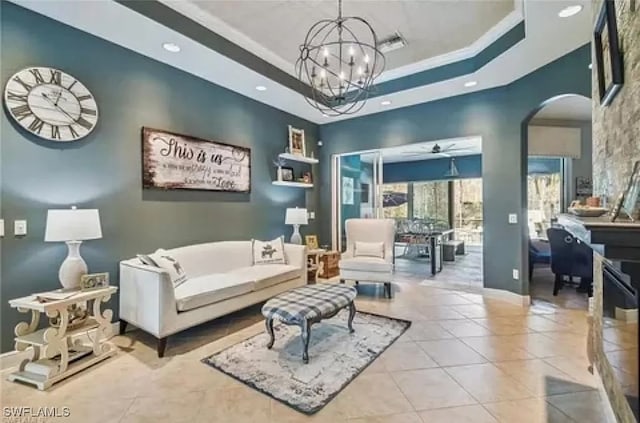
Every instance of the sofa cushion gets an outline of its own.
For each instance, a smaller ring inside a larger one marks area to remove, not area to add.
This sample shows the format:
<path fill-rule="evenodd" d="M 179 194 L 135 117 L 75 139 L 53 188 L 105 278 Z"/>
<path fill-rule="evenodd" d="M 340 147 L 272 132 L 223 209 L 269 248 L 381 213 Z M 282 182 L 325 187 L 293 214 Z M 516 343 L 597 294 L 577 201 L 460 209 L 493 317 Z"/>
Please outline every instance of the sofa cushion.
<path fill-rule="evenodd" d="M 254 289 L 254 282 L 252 278 L 242 274 L 237 274 L 226 273 L 222 274 L 214 274 L 190 279 L 174 289 L 177 307 L 178 311 L 186 311 L 252 292 Z"/>
<path fill-rule="evenodd" d="M 246 279 L 252 279 L 255 283 L 254 290 L 260 290 L 277 284 L 295 279 L 301 275 L 301 269 L 291 265 L 277 264 L 265 264 L 261 265 L 247 267 L 236 269 L 228 273 L 235 275 L 240 275 Z"/>
<path fill-rule="evenodd" d="M 282 236 L 270 241 L 252 240 L 253 262 L 254 265 L 272 264 L 286 264 L 284 252 L 284 241 Z"/>
<path fill-rule="evenodd" d="M 373 272 L 391 272 L 392 270 L 393 264 L 384 260 L 385 259 L 370 257 L 355 257 L 357 258 L 341 259 L 339 263 L 339 268 L 345 270 Z"/>

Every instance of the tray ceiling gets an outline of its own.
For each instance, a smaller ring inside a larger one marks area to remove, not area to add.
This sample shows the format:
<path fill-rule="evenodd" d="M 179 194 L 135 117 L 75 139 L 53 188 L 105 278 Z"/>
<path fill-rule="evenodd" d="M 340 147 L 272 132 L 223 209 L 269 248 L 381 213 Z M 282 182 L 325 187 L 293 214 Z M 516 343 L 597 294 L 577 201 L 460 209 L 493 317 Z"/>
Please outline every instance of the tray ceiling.
<path fill-rule="evenodd" d="M 514 11 L 514 0 L 463 0 L 459 1 L 381 0 L 362 1 L 346 0 L 343 4 L 343 15 L 348 16 L 361 16 L 370 23 L 381 40 L 399 31 L 408 43 L 404 48 L 387 53 L 386 71 L 463 49 L 471 45 Z M 219 32 L 226 25 L 226 32 L 234 33 L 234 41 L 247 48 L 257 44 L 278 58 L 276 65 L 283 67 L 285 71 L 292 72 L 299 52 L 299 47 L 311 26 L 320 19 L 334 19 L 337 15 L 337 0 L 253 0 L 233 1 L 223 0 L 215 1 L 184 0 L 180 1 L 164 1 L 167 5 Z"/>

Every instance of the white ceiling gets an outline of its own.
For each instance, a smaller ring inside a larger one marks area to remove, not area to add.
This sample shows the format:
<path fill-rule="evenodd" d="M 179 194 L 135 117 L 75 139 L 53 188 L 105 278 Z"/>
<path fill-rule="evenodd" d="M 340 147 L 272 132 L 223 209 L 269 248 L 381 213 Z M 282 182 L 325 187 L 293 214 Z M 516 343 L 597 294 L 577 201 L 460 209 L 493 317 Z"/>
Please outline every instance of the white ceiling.
<path fill-rule="evenodd" d="M 474 136 L 439 140 L 381 149 L 380 152 L 384 163 L 391 163 L 448 158 L 464 156 L 482 154 L 482 140 L 480 136 Z M 361 157 L 362 161 L 369 162 L 373 160 L 374 154 L 365 154 Z M 435 145 L 439 145 L 441 153 L 436 154 L 432 153 Z"/>
<path fill-rule="evenodd" d="M 361 16 L 374 28 L 380 40 L 400 31 L 408 46 L 386 54 L 386 69 L 392 69 L 468 47 L 501 21 L 514 10 L 514 0 L 463 0 L 459 1 L 375 0 L 364 1 L 344 0 L 343 5 L 343 16 Z M 167 5 L 200 22 L 208 22 L 208 27 L 217 32 L 224 31 L 228 35 L 235 34 L 237 43 L 250 50 L 257 44 L 286 64 L 285 71 L 291 73 L 299 54 L 299 49 L 309 29 L 317 22 L 324 19 L 335 19 L 337 15 L 337 0 L 249 0 L 239 1 L 164 0 Z"/>
<path fill-rule="evenodd" d="M 509 84 L 515 80 L 589 42 L 591 35 L 591 0 L 525 0 L 522 11 L 518 8 L 498 25 L 501 32 L 508 31 L 514 14 L 523 13 L 526 23 L 526 38 L 473 74 L 455 78 L 370 100 L 358 114 L 336 118 L 323 117 L 320 112 L 308 105 L 302 95 L 281 85 L 209 48 L 136 12 L 114 1 L 11 0 L 22 6 L 187 72 L 261 102 L 317 123 L 324 123 L 383 111 Z M 456 58 L 467 56 L 481 47 L 477 41 L 471 49 L 465 49 L 419 62 L 420 69 L 438 66 Z M 570 19 L 560 19 L 557 15 L 558 11 L 570 4 L 582 4 L 585 10 Z M 404 66 L 383 74 L 381 79 L 395 78 L 416 70 L 415 64 Z M 162 43 L 169 41 L 178 44 L 183 50 L 177 54 L 169 53 L 162 48 Z M 472 88 L 464 88 L 464 81 L 475 80 L 479 83 Z M 488 42 L 500 34 L 493 32 L 489 38 L 481 37 L 482 42 Z M 392 105 L 384 106 L 380 103 L 385 99 L 392 100 Z M 257 85 L 266 86 L 266 91 L 255 91 Z M 244 2 L 236 0 L 237 8 L 242 9 Z M 448 2 L 435 1 L 436 5 Z M 591 71 L 585 67 L 585 72 Z"/>
<path fill-rule="evenodd" d="M 591 99 L 582 96 L 574 95 L 567 95 L 553 101 L 544 106 L 534 117 L 535 120 L 558 120 L 581 121 L 592 121 L 592 103 Z"/>

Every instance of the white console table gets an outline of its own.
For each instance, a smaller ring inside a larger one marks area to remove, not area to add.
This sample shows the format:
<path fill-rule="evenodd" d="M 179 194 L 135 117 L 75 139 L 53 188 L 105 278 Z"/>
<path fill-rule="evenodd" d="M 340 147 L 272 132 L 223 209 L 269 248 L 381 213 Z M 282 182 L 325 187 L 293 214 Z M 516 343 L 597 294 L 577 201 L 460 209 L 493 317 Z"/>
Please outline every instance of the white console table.
<path fill-rule="evenodd" d="M 19 381 L 34 385 L 40 390 L 46 390 L 55 383 L 107 358 L 116 354 L 116 348 L 106 340 L 112 335 L 111 321 L 113 313 L 110 309 L 101 310 L 101 303 L 109 301 L 111 295 L 117 291 L 117 287 L 109 286 L 108 287 L 85 291 L 78 291 L 68 298 L 59 300 L 38 301 L 36 295 L 10 300 L 9 305 L 22 313 L 31 313 L 30 323 L 22 322 L 15 326 L 15 347 L 17 351 L 30 351 L 30 357 L 22 361 L 17 371 L 8 375 L 8 381 Z M 85 307 L 89 315 L 85 321 L 77 327 L 69 328 L 70 319 L 69 308 L 75 305 Z M 59 325 L 38 329 L 41 312 L 51 319 L 56 319 Z M 78 336 L 86 333 L 89 342 L 84 341 Z"/>

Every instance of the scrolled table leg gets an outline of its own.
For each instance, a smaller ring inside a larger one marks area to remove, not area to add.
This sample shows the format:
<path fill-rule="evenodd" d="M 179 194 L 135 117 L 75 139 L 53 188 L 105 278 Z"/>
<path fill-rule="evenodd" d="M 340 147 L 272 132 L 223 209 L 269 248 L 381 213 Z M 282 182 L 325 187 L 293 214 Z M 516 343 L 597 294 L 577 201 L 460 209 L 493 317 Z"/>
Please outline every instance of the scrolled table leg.
<path fill-rule="evenodd" d="M 47 316 L 51 319 L 58 318 L 60 323 L 58 328 L 52 327 L 48 328 L 44 333 L 43 337 L 44 341 L 43 355 L 47 358 L 52 358 L 60 354 L 60 360 L 58 366 L 53 371 L 50 377 L 62 373 L 66 371 L 69 363 L 69 356 L 66 338 L 65 338 L 69 320 L 69 315 L 66 307 L 65 307 L 47 312 Z"/>
<path fill-rule="evenodd" d="M 95 299 L 93 302 L 93 317 L 97 322 L 99 326 L 96 330 L 93 340 L 93 353 L 96 355 L 101 355 L 109 352 L 112 348 L 111 344 L 104 342 L 107 339 L 113 334 L 113 331 L 111 323 L 113 315 L 113 311 L 110 309 L 101 310 L 101 304 L 109 301 L 111 296 L 110 294 L 103 297 Z"/>

